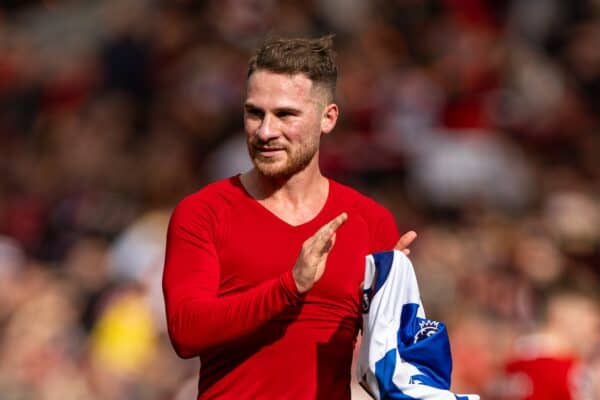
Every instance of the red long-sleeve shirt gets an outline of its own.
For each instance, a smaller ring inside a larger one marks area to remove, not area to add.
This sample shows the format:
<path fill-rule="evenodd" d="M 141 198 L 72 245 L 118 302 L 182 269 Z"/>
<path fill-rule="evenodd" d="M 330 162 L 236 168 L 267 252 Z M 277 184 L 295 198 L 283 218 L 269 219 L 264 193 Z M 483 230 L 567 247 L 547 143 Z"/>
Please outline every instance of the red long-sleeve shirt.
<path fill-rule="evenodd" d="M 289 225 L 270 212 L 247 193 L 237 176 L 211 184 L 182 200 L 173 213 L 169 227 L 163 283 L 169 334 L 176 352 L 183 357 L 201 356 L 201 370 L 198 399 L 218 398 L 245 399 L 349 399 L 350 367 L 359 318 L 359 286 L 364 276 L 364 258 L 368 253 L 391 249 L 398 239 L 398 232 L 393 218 L 389 211 L 372 200 L 345 186 L 330 180 L 328 199 L 316 218 L 299 226 Z M 348 212 L 348 220 L 337 232 L 335 245 L 329 256 L 324 275 L 306 295 L 300 295 L 295 286 L 291 271 L 304 241 L 341 212 Z"/>

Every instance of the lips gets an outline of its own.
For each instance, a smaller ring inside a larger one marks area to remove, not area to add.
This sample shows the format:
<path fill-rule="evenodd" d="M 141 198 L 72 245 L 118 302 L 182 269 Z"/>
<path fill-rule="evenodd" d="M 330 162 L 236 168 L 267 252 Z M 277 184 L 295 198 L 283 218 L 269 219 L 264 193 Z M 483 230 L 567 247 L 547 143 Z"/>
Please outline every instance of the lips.
<path fill-rule="evenodd" d="M 284 146 L 277 146 L 269 145 L 271 146 L 257 145 L 256 144 L 252 147 L 259 153 L 265 155 L 270 155 L 275 154 L 282 151 L 286 151 Z"/>
<path fill-rule="evenodd" d="M 257 153 L 264 157 L 270 157 L 275 156 L 281 153 L 281 152 L 285 150 L 281 148 L 263 148 L 259 147 L 258 149 L 257 147 Z"/>
<path fill-rule="evenodd" d="M 266 161 L 270 159 L 273 160 L 278 160 L 287 150 L 287 146 L 283 143 L 281 143 L 275 140 L 264 141 L 260 140 L 255 140 L 259 138 L 250 138 L 248 145 L 250 153 L 252 157 L 257 157 Z"/>
<path fill-rule="evenodd" d="M 283 148 L 275 147 L 257 147 L 257 150 L 263 152 L 269 152 L 280 151 L 284 150 Z"/>

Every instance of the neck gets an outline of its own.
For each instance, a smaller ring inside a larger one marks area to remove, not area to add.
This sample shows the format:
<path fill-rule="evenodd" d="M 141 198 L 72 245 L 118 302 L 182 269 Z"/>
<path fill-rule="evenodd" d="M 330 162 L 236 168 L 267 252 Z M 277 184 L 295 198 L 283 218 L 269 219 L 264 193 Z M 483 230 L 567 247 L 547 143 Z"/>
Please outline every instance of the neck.
<path fill-rule="evenodd" d="M 327 201 L 329 190 L 329 182 L 321 173 L 319 169 L 309 165 L 304 170 L 285 179 L 277 179 L 263 175 L 255 168 L 241 175 L 240 179 L 247 192 L 272 213 L 282 220 L 291 225 L 296 226 L 311 220 L 321 211 Z"/>
<path fill-rule="evenodd" d="M 242 174 L 240 178 L 247 191 L 256 199 L 260 201 L 279 200 L 286 201 L 295 204 L 302 203 L 314 195 L 322 192 L 328 188 L 328 180 L 321 174 L 320 170 L 309 171 L 305 170 L 290 177 L 282 178 L 276 178 L 265 176 L 255 168 Z"/>

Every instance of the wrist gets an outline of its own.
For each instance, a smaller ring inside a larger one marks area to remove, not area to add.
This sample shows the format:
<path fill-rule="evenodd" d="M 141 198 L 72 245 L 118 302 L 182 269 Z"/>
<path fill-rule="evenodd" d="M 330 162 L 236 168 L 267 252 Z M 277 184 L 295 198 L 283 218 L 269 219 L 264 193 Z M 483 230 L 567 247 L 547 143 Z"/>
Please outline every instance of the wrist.
<path fill-rule="evenodd" d="M 290 305 L 300 304 L 305 295 L 299 291 L 297 286 L 293 274 L 291 270 L 281 275 L 280 280 L 281 286 Z"/>
<path fill-rule="evenodd" d="M 302 295 L 309 291 L 312 286 L 306 279 L 302 279 L 302 277 L 294 271 L 292 271 L 292 275 L 295 286 L 298 293 Z"/>

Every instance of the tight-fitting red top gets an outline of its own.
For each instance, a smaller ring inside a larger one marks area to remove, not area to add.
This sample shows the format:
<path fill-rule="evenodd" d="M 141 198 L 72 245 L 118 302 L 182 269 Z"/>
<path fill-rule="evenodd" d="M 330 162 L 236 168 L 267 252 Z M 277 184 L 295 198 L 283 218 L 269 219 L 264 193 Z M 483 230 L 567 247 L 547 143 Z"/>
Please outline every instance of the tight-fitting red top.
<path fill-rule="evenodd" d="M 209 185 L 182 200 L 174 211 L 169 225 L 163 282 L 169 334 L 177 354 L 184 358 L 201 356 L 201 368 L 198 399 L 350 399 L 350 370 L 353 348 L 359 324 L 359 288 L 364 276 L 364 256 L 373 252 L 392 249 L 399 237 L 393 217 L 387 209 L 350 188 L 330 180 L 328 198 L 323 208 L 315 218 L 299 226 L 289 225 L 269 211 L 248 194 L 236 176 Z M 336 232 L 336 242 L 329 256 L 323 276 L 305 296 L 298 294 L 291 272 L 303 242 L 341 212 L 347 212 L 349 220 Z"/>

